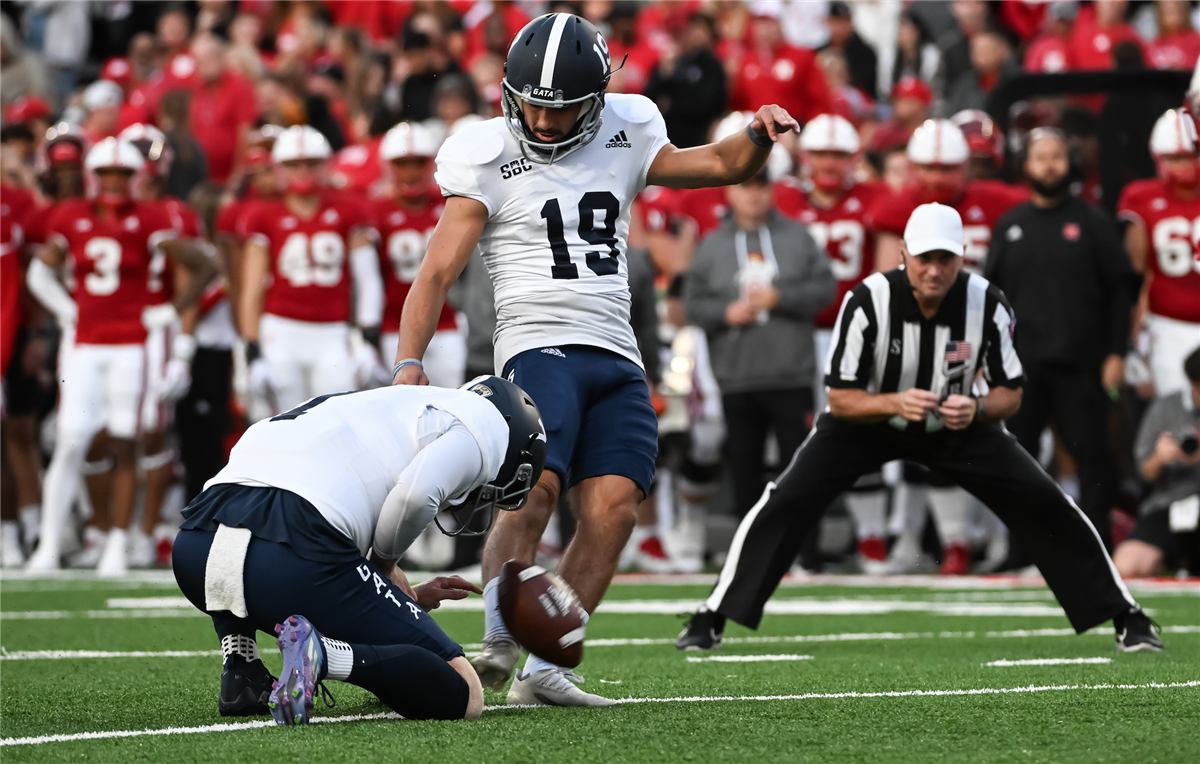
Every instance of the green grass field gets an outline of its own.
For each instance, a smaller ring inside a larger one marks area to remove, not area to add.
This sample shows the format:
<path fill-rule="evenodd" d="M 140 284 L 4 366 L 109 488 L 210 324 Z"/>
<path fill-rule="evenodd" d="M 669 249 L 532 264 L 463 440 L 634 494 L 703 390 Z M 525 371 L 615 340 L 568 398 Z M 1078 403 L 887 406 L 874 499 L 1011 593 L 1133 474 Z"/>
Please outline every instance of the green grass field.
<path fill-rule="evenodd" d="M 179 593 L 168 574 L 147 574 L 134 583 L 71 579 L 0 581 L 0 758 L 6 764 L 43 761 L 274 762 L 698 762 L 846 761 L 851 762 L 1200 762 L 1200 586 L 1171 583 L 1134 586 L 1134 594 L 1164 627 L 1164 654 L 1118 654 L 1109 625 L 1075 637 L 1047 589 L 991 580 L 821 578 L 780 588 L 758 633 L 731 625 L 722 651 L 680 654 L 672 646 L 683 612 L 708 592 L 705 584 L 617 583 L 589 627 L 589 643 L 581 669 L 590 691 L 629 701 L 608 709 L 502 708 L 503 697 L 487 693 L 484 719 L 474 722 L 413 722 L 387 718 L 380 703 L 353 686 L 331 683 L 338 707 L 317 709 L 318 724 L 298 729 L 223 720 L 215 708 L 221 663 L 209 621 L 178 603 Z M 471 652 L 483 631 L 480 604 L 471 601 L 458 610 L 438 611 L 438 621 Z M 263 634 L 259 642 L 273 671 L 281 662 L 272 640 Z M 1076 659 L 1073 663 L 1006 665 L 1019 661 Z"/>

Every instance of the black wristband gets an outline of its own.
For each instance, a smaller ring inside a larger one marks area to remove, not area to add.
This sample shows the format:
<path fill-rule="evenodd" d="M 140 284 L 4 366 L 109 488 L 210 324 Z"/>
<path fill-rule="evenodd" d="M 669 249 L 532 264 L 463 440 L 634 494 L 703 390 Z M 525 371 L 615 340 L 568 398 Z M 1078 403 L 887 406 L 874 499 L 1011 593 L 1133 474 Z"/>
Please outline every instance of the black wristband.
<path fill-rule="evenodd" d="M 747 129 L 747 133 L 751 141 L 757 146 L 763 148 L 770 148 L 774 145 L 769 135 L 761 136 L 748 126 Z"/>
<path fill-rule="evenodd" d="M 251 365 L 257 360 L 262 357 L 261 347 L 258 341 L 251 340 L 245 342 L 245 358 L 247 366 Z"/>

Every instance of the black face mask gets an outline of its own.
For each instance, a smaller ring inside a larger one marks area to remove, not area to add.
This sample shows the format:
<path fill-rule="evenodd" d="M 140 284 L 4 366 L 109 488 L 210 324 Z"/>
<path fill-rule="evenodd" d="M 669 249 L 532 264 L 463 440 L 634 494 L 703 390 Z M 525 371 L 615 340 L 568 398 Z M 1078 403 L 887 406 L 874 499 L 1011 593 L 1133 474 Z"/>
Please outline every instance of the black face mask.
<path fill-rule="evenodd" d="M 1071 181 L 1070 172 L 1050 184 L 1031 177 L 1030 184 L 1034 191 L 1039 195 L 1048 198 L 1055 199 L 1064 195 L 1069 187 Z"/>

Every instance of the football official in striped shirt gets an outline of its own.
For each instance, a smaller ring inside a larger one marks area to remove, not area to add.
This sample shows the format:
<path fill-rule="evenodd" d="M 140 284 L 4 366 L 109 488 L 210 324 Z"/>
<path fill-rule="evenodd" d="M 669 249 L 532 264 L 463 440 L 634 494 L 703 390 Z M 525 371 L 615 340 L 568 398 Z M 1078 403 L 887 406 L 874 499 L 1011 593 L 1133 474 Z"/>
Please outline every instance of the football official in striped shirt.
<path fill-rule="evenodd" d="M 991 508 L 1029 552 L 1078 633 L 1113 619 L 1119 650 L 1162 650 L 1156 631 L 1124 585 L 1091 522 L 1000 423 L 1020 408 L 1023 370 L 1013 344 L 1015 317 L 1002 292 L 981 277 L 962 271 L 962 220 L 952 207 L 929 203 L 916 208 L 907 224 L 902 248 L 904 267 L 870 276 L 845 296 L 833 334 L 835 342 L 825 366 L 830 406 L 776 483 L 770 484 L 736 531 L 725 565 L 705 606 L 694 614 L 676 644 L 681 650 L 718 648 L 726 618 L 756 629 L 766 602 L 795 559 L 801 542 L 833 499 L 852 486 L 857 478 L 896 458 L 921 463 L 964 487 Z M 979 398 L 972 394 L 973 382 L 981 369 L 989 391 Z"/>

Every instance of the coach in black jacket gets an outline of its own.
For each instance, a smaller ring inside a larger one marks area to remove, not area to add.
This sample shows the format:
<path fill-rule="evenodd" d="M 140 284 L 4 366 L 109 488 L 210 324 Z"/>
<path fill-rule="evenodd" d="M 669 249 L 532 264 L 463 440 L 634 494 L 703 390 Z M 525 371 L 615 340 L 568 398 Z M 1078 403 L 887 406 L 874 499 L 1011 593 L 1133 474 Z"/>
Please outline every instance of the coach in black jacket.
<path fill-rule="evenodd" d="M 1000 424 L 1020 407 L 1023 369 L 1012 343 L 1013 314 L 1002 292 L 981 277 L 962 272 L 962 220 L 953 208 L 931 203 L 917 208 L 908 221 L 902 249 L 906 268 L 871 275 L 845 296 L 834 330 L 834 345 L 825 366 L 830 406 L 776 483 L 771 483 L 739 526 L 714 590 L 676 642 L 679 649 L 712 649 L 719 646 L 726 617 L 756 629 L 765 604 L 795 558 L 802 538 L 813 529 L 826 506 L 859 478 L 893 459 L 912 460 L 937 471 L 978 497 L 1006 523 L 1014 539 L 1026 546 L 1074 627 L 1081 632 L 1113 618 L 1119 650 L 1162 650 L 1161 642 L 1125 587 L 1093 527 L 1042 469 Z M 985 396 L 975 398 L 970 387 L 981 370 L 991 388 Z"/>
<path fill-rule="evenodd" d="M 1083 509 L 1112 550 L 1108 514 L 1114 500 L 1116 480 L 1108 449 L 1106 388 L 1116 390 L 1123 377 L 1123 358 L 1128 342 L 1133 272 L 1113 222 L 1098 208 L 1069 194 L 1068 148 L 1063 134 L 1053 129 L 1039 129 L 1031 133 L 1025 168 L 1033 190 L 1032 200 L 1010 210 L 997 222 L 988 255 L 986 277 L 1006 293 L 1020 321 L 1017 344 L 1027 375 L 1022 407 L 1006 425 L 1027 451 L 1037 456 L 1041 431 L 1052 420 L 1077 465 Z"/>

